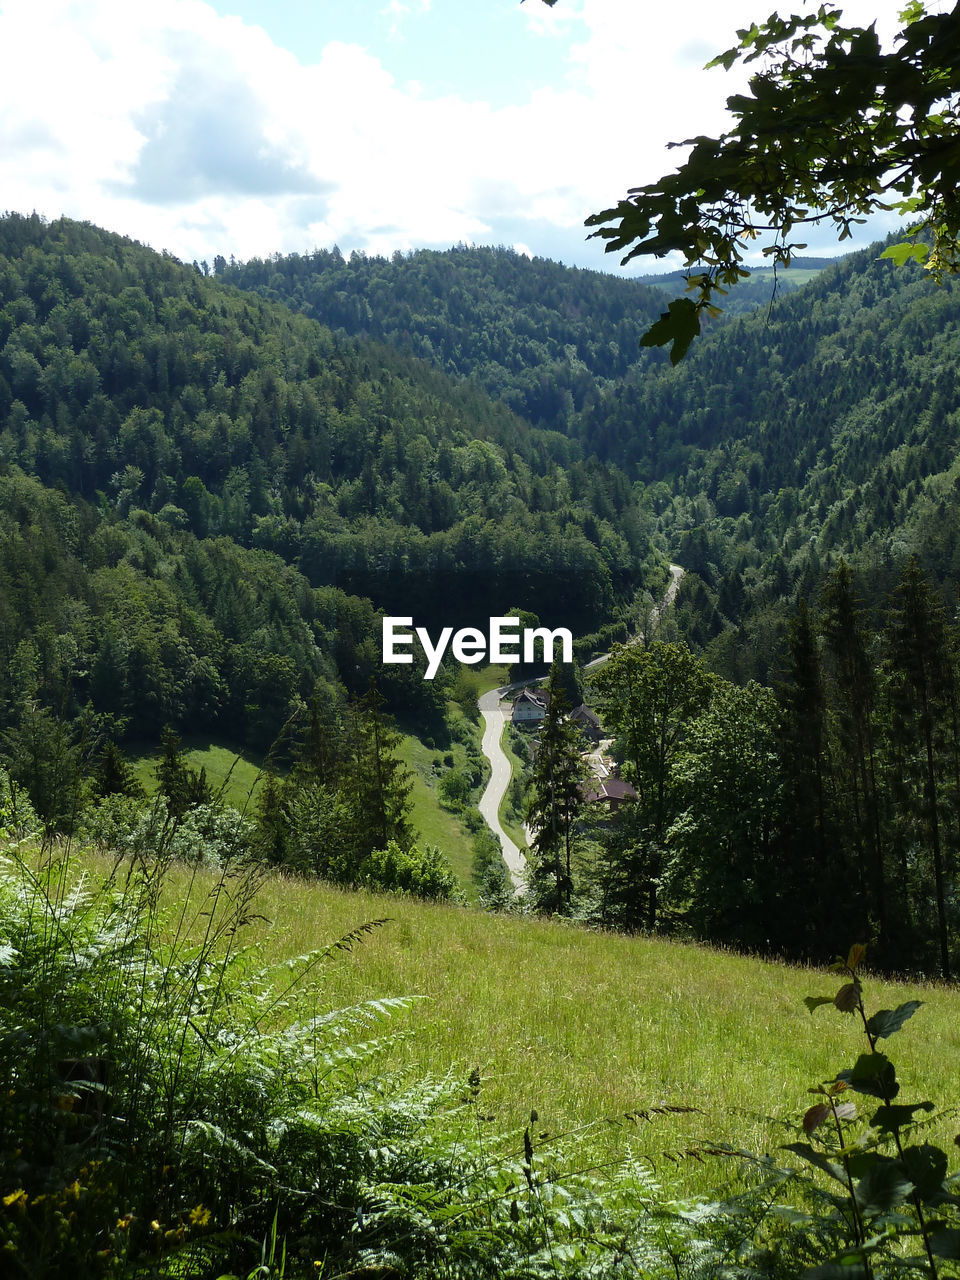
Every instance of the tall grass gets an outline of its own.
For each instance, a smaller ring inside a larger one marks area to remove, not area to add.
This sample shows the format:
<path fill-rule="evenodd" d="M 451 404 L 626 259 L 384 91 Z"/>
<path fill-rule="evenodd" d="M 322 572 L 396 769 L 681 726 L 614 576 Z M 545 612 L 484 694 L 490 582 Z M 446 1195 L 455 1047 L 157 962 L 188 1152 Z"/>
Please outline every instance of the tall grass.
<path fill-rule="evenodd" d="M 622 1260 L 644 1258 L 644 1275 L 667 1277 L 677 1251 L 704 1244 L 637 1161 L 621 1161 L 614 1182 L 593 1172 L 584 1137 L 576 1134 L 566 1152 L 539 1131 L 534 1111 L 505 1127 L 488 1111 L 481 1076 L 399 1071 L 401 1043 L 375 1025 L 410 1006 L 410 997 L 363 994 L 340 1006 L 328 986 L 338 972 L 329 963 L 372 941 L 387 926 L 368 917 L 327 945 L 296 954 L 259 913 L 270 906 L 259 869 L 242 863 L 215 870 L 177 864 L 164 855 L 163 841 L 122 860 L 85 859 L 79 866 L 68 849 L 10 850 L 0 872 L 0 1256 L 5 1276 L 30 1278 L 288 1276 L 611 1276 L 623 1274 Z M 300 905 L 275 881 L 288 909 Z M 714 1276 L 698 1263 L 690 1275 Z"/>

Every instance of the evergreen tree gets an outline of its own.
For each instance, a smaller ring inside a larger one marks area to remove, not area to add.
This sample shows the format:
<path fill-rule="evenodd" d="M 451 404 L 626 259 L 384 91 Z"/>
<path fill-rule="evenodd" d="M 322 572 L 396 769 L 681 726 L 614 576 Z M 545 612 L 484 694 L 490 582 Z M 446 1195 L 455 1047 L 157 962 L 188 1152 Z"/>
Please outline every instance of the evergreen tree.
<path fill-rule="evenodd" d="M 532 847 L 533 859 L 530 880 L 530 894 L 538 910 L 566 914 L 570 912 L 574 891 L 572 859 L 575 823 L 584 803 L 583 788 L 584 770 L 580 755 L 580 734 L 567 715 L 571 707 L 563 693 L 552 679 L 547 686 L 549 696 L 547 712 L 540 728 L 539 741 L 531 773 L 532 796 L 528 810 L 528 820 L 533 833 Z"/>
<path fill-rule="evenodd" d="M 847 908 L 850 892 L 833 821 L 829 780 L 831 776 L 824 683 L 817 641 L 806 600 L 799 598 L 787 637 L 787 670 L 777 690 L 780 707 L 779 748 L 782 800 L 777 850 L 783 887 L 783 914 L 774 931 L 790 953 L 806 957 L 821 953 L 825 945 L 839 951 L 844 940 L 839 934 L 850 930 Z"/>
<path fill-rule="evenodd" d="M 174 821 L 179 821 L 191 807 L 211 803 L 212 793 L 206 778 L 205 767 L 196 772 L 188 763 L 179 737 L 169 725 L 163 729 L 161 737 L 161 754 L 155 766 L 155 773 L 159 790 L 167 799 L 169 812 Z"/>
<path fill-rule="evenodd" d="M 350 746 L 350 760 L 340 785 L 348 802 L 356 810 L 362 851 L 366 854 L 374 849 L 385 849 L 392 840 L 402 848 L 407 848 L 413 843 L 413 831 L 409 820 L 411 783 L 407 767 L 396 753 L 403 739 L 383 712 L 383 699 L 372 683 L 370 691 L 351 706 L 348 724 L 348 739 Z"/>
<path fill-rule="evenodd" d="M 855 593 L 852 572 L 842 557 L 826 582 L 822 598 L 821 627 L 831 661 L 829 701 L 834 727 L 832 742 L 840 780 L 837 792 L 843 843 L 853 851 L 858 871 L 860 895 L 865 911 L 863 938 L 876 936 L 878 956 L 889 957 L 888 891 L 881 830 L 881 797 L 878 789 L 875 715 L 877 691 L 876 675 L 868 650 L 869 638 Z"/>
<path fill-rule="evenodd" d="M 951 649 L 944 610 L 914 556 L 910 558 L 892 599 L 887 628 L 887 648 L 890 696 L 894 717 L 894 733 L 900 740 L 905 781 L 914 798 L 913 811 L 918 835 L 923 837 L 933 869 L 933 895 L 939 965 L 942 978 L 951 980 L 950 933 L 947 911 L 948 892 L 943 831 L 946 812 L 944 785 L 946 728 L 954 695 L 954 673 L 950 659 Z"/>
<path fill-rule="evenodd" d="M 94 776 L 94 786 L 97 794 L 102 797 L 109 795 L 123 795 L 142 800 L 145 793 L 129 762 L 115 743 L 108 739 L 104 744 L 99 755 Z"/>

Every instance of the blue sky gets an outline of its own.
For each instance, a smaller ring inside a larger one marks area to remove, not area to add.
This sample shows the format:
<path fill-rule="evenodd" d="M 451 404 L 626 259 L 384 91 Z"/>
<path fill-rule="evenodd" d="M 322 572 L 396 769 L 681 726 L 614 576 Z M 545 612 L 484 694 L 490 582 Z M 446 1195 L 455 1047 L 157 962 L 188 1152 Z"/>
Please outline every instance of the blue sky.
<path fill-rule="evenodd" d="M 186 0 L 0 0 L 0 204 L 7 208 L 88 219 L 185 258 L 240 257 L 330 247 L 376 253 L 466 242 L 502 244 L 576 265 L 615 270 L 616 262 L 585 236 L 584 217 L 674 166 L 667 142 L 722 128 L 724 98 L 739 88 L 741 72 L 702 71 L 705 60 L 734 42 L 735 29 L 767 13 L 768 0 L 676 0 L 658 7 L 641 0 L 559 0 L 553 9 L 536 0 Z M 892 30 L 900 0 L 849 0 L 847 16 Z M 810 252 L 834 249 L 829 233 L 811 236 Z"/>

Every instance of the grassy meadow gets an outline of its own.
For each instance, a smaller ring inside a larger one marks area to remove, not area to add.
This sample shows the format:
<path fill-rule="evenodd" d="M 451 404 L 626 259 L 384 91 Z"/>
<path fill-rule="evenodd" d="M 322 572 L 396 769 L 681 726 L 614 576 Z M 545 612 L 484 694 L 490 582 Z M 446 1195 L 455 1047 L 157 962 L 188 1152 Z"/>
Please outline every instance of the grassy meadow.
<path fill-rule="evenodd" d="M 527 848 L 527 838 L 522 815 L 516 811 L 511 801 L 509 785 L 498 808 L 499 821 L 507 834 L 521 850 Z M 509 720 L 505 720 L 500 743 L 501 747 L 511 766 L 511 780 L 522 774 L 524 766 L 515 749 L 511 736 L 511 726 Z"/>
<path fill-rule="evenodd" d="M 472 836 L 454 812 L 442 806 L 437 789 L 444 765 L 436 766 L 435 761 L 447 753 L 426 746 L 419 738 L 405 733 L 397 753 L 410 771 L 411 822 L 419 834 L 421 843 L 439 847 L 445 855 L 468 897 L 475 898 L 476 892 L 471 876 L 472 862 Z M 460 744 L 454 744 L 449 750 L 457 765 L 463 765 L 465 752 Z"/>
<path fill-rule="evenodd" d="M 368 921 L 388 920 L 348 952 L 336 951 L 317 972 L 319 1007 L 335 1008 L 373 997 L 416 995 L 424 999 L 391 1021 L 401 1034 L 384 1059 L 383 1069 L 465 1076 L 475 1066 L 483 1074 L 482 1102 L 500 1130 L 521 1132 L 532 1107 L 538 1109 L 541 1125 L 555 1134 L 592 1121 L 617 1141 L 627 1134 L 666 1179 L 675 1176 L 686 1191 L 706 1191 L 721 1182 L 725 1171 L 691 1158 L 670 1159 L 699 1142 L 725 1141 L 758 1154 L 797 1139 L 799 1118 L 811 1102 L 807 1089 L 853 1064 L 865 1043 L 853 1019 L 827 1007 L 810 1014 L 802 1002 L 808 994 L 835 994 L 840 981 L 832 975 L 680 943 L 597 933 L 552 920 L 490 915 L 476 909 L 429 905 L 408 899 L 339 890 L 272 875 L 263 882 L 247 937 L 269 961 L 282 960 L 330 943 Z M 960 1074 L 960 999 L 953 989 L 917 983 L 899 985 L 870 980 L 865 988 L 868 1012 L 918 997 L 925 1005 L 888 1046 L 902 1084 L 902 1102 L 931 1098 L 946 1111 L 955 1104 Z M 205 874 L 178 867 L 172 874 L 170 892 L 179 904 L 190 884 L 203 897 Z M 627 1115 L 658 1106 L 695 1106 L 697 1112 L 632 1122 Z M 958 1121 L 948 1114 L 933 1130 L 935 1140 L 950 1150 Z"/>
<path fill-rule="evenodd" d="M 225 803 L 241 811 L 253 808 L 262 778 L 260 760 L 247 754 L 243 756 L 227 744 L 212 741 L 207 737 L 187 737 L 182 740 L 187 763 L 194 770 L 205 769 L 207 780 L 216 796 L 222 794 Z M 149 797 L 157 791 L 155 768 L 160 753 L 156 744 L 133 744 L 126 752 L 136 777 Z"/>

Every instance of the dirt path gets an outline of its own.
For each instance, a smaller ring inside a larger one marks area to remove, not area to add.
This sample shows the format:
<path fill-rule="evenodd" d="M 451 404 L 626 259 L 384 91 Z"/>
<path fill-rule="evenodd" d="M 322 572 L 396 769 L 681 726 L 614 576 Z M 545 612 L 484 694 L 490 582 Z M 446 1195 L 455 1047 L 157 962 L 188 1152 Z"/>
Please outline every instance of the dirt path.
<path fill-rule="evenodd" d="M 500 844 L 502 853 L 517 894 L 522 891 L 526 866 L 525 855 L 504 830 L 499 822 L 499 808 L 511 779 L 511 764 L 500 743 L 505 723 L 509 716 L 509 705 L 502 704 L 501 700 L 506 694 L 536 681 L 525 681 L 491 690 L 481 696 L 478 703 L 483 721 L 482 751 L 491 765 L 491 775 L 479 803 L 479 811 Z M 669 564 L 671 579 L 661 602 L 654 607 L 651 631 L 655 631 L 663 615 L 673 602 L 685 571 L 680 565 Z M 596 668 L 609 660 L 609 652 L 586 664 L 585 670 Z"/>

